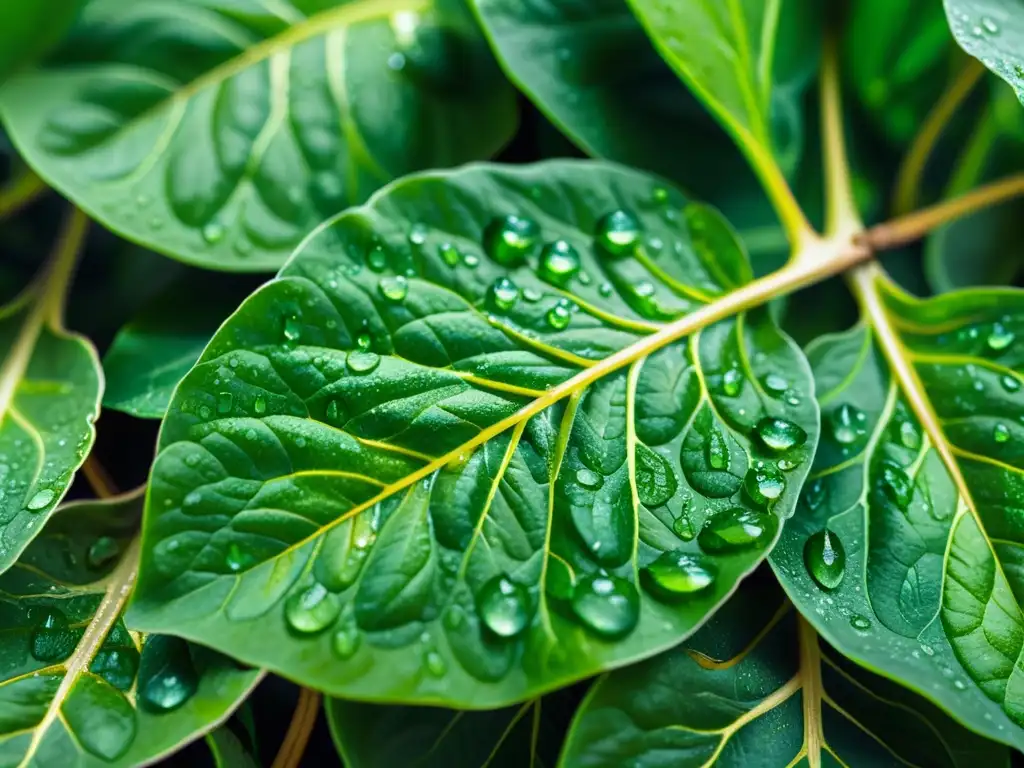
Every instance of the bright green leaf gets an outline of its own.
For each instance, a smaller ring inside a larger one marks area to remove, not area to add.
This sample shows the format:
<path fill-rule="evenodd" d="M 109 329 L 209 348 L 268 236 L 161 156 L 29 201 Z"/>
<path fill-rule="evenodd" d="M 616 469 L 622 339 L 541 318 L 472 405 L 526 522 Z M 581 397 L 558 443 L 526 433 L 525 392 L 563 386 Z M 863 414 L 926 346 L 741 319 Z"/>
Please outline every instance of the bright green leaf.
<path fill-rule="evenodd" d="M 0 83 L 20 68 L 32 63 L 60 41 L 74 21 L 83 0 L 46 0 L 46 2 L 7 2 L 0 5 Z"/>
<path fill-rule="evenodd" d="M 171 637 L 143 636 L 128 629 L 119 616 L 130 589 L 138 550 L 133 542 L 143 504 L 141 491 L 107 501 L 71 503 L 60 510 L 12 568 L 0 576 L 0 613 L 4 617 L 0 653 L 4 666 L 0 683 L 0 763 L 21 766 L 136 766 L 154 759 L 203 733 L 225 717 L 260 679 L 260 671 L 243 669 L 218 654 Z"/>
<path fill-rule="evenodd" d="M 409 178 L 317 231 L 275 279 L 247 300 L 223 326 L 178 389 L 164 425 L 148 503 L 139 587 L 130 616 L 149 631 L 172 631 L 338 696 L 484 707 L 507 704 L 667 648 L 691 632 L 763 557 L 793 506 L 816 441 L 818 422 L 804 358 L 761 309 L 711 325 L 683 339 L 692 314 L 751 281 L 750 267 L 729 226 L 718 214 L 637 172 L 592 162 L 552 162 L 519 169 L 485 166 Z"/>
<path fill-rule="evenodd" d="M 84 338 L 66 331 L 62 324 L 62 307 L 70 273 L 86 223 L 84 218 L 75 214 L 62 237 L 49 267 L 10 303 L 0 309 L 0 519 L 0 573 L 9 568 L 32 538 L 39 532 L 68 489 L 74 473 L 86 458 L 94 438 L 93 423 L 98 413 L 103 379 L 94 347 Z"/>
<path fill-rule="evenodd" d="M 809 348 L 822 415 L 822 439 L 796 515 L 788 523 L 770 560 L 789 594 L 809 620 L 841 653 L 922 693 L 976 732 L 1019 748 L 1024 742 L 1024 700 L 1019 681 L 1024 649 L 1021 568 L 1024 541 L 1020 532 L 1024 398 L 1022 389 L 1024 293 L 1008 289 L 953 293 L 925 301 L 909 298 L 889 283 L 873 278 L 862 280 L 868 317 L 852 331 L 823 339 Z M 827 532 L 832 545 L 831 556 L 809 539 Z"/>
<path fill-rule="evenodd" d="M 311 228 L 343 207 L 361 202 L 382 184 L 410 171 L 488 157 L 506 142 L 516 122 L 513 92 L 501 79 L 480 38 L 460 14 L 442 13 L 428 0 L 288 0 L 269 6 L 256 0 L 165 2 L 161 0 L 90 0 L 64 47 L 41 69 L 12 79 L 0 92 L 0 113 L 22 155 L 42 177 L 107 226 L 153 249 L 207 268 L 237 271 L 264 271 L 278 266 Z"/>
<path fill-rule="evenodd" d="M 1024 11 L 1017 0 L 943 0 L 949 25 L 957 42 L 965 51 L 981 61 L 986 67 L 1011 85 L 1014 89 L 1019 99 L 1024 100 L 1024 25 Z"/>
<path fill-rule="evenodd" d="M 967 731 L 934 706 L 909 691 L 851 664 L 829 648 L 780 596 L 776 585 L 749 583 L 686 645 L 599 679 L 577 713 L 559 765 L 563 768 L 614 768 L 627 765 L 689 767 L 706 766 L 768 768 L 791 765 L 822 765 L 867 768 L 884 765 L 949 766 L 1008 766 L 1008 750 Z"/>

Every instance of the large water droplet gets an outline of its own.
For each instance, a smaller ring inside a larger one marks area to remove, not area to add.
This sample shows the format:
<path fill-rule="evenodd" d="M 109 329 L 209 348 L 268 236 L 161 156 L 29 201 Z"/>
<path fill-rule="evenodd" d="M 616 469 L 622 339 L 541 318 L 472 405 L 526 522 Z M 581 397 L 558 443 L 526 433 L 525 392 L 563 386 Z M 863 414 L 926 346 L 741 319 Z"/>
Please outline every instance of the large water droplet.
<path fill-rule="evenodd" d="M 400 275 L 396 276 L 390 276 L 381 278 L 378 284 L 378 289 L 382 296 L 387 300 L 395 303 L 404 301 L 408 293 L 408 280 L 403 276 Z"/>
<path fill-rule="evenodd" d="M 299 340 L 301 336 L 301 323 L 297 317 L 293 315 L 285 318 L 283 328 L 283 333 L 286 340 L 289 341 L 294 342 Z"/>
<path fill-rule="evenodd" d="M 762 444 L 771 451 L 777 453 L 783 453 L 803 445 L 807 438 L 807 433 L 798 425 L 784 419 L 773 417 L 764 417 L 755 425 L 755 433 Z"/>
<path fill-rule="evenodd" d="M 871 622 L 868 618 L 858 614 L 855 614 L 850 617 L 850 624 L 855 629 L 862 632 L 869 630 L 871 627 Z"/>
<path fill-rule="evenodd" d="M 1001 378 L 1002 387 L 1008 392 L 1013 393 L 1019 391 L 1021 387 L 1021 382 L 1016 376 L 1007 374 Z"/>
<path fill-rule="evenodd" d="M 53 501 L 55 494 L 53 490 L 49 489 L 41 489 L 34 494 L 28 501 L 26 505 L 28 510 L 33 511 L 39 511 L 45 509 Z"/>
<path fill-rule="evenodd" d="M 922 441 L 921 434 L 914 423 L 909 420 L 905 420 L 899 423 L 899 431 L 900 441 L 903 446 L 911 450 L 917 450 L 921 447 Z"/>
<path fill-rule="evenodd" d="M 187 642 L 177 637 L 154 635 L 148 638 L 143 648 L 140 661 L 138 687 L 140 704 L 146 709 L 153 712 L 169 712 L 183 705 L 197 690 L 199 678 L 193 665 Z"/>
<path fill-rule="evenodd" d="M 576 249 L 564 240 L 558 240 L 544 246 L 540 257 L 539 272 L 542 278 L 556 285 L 563 286 L 580 270 L 580 259 Z"/>
<path fill-rule="evenodd" d="M 361 642 L 361 634 L 358 629 L 354 624 L 347 624 L 336 631 L 332 638 L 332 649 L 335 655 L 341 659 L 346 660 L 352 657 L 358 649 Z"/>
<path fill-rule="evenodd" d="M 261 415 L 265 413 L 267 404 L 265 399 L 262 395 L 255 397 L 254 406 L 254 411 L 256 415 Z"/>
<path fill-rule="evenodd" d="M 575 475 L 577 483 L 581 486 L 588 489 L 599 489 L 603 484 L 603 477 L 598 473 L 587 468 L 581 468 L 576 471 Z"/>
<path fill-rule="evenodd" d="M 519 299 L 520 293 L 518 286 L 508 277 L 498 277 L 489 289 L 489 302 L 498 312 L 506 312 L 512 309 Z"/>
<path fill-rule="evenodd" d="M 987 338 L 987 345 L 993 351 L 1000 351 L 1004 350 L 1012 344 L 1015 339 L 1015 334 L 1000 323 L 995 323 L 992 328 Z"/>
<path fill-rule="evenodd" d="M 766 392 L 773 397 L 777 398 L 783 396 L 789 388 L 789 381 L 782 376 L 776 373 L 768 373 L 761 380 L 762 385 Z"/>
<path fill-rule="evenodd" d="M 110 536 L 99 536 L 90 546 L 87 553 L 87 563 L 90 568 L 95 569 L 101 568 L 114 559 L 120 554 L 121 546 L 117 539 Z"/>
<path fill-rule="evenodd" d="M 744 378 L 740 370 L 736 368 L 729 368 L 722 376 L 721 390 L 724 395 L 731 397 L 737 396 L 741 391 L 744 380 Z"/>
<path fill-rule="evenodd" d="M 631 212 L 620 209 L 604 215 L 597 222 L 595 229 L 595 237 L 597 244 L 602 251 L 613 256 L 623 256 L 633 253 L 640 240 L 641 234 L 639 221 Z"/>
<path fill-rule="evenodd" d="M 514 215 L 510 215 L 493 219 L 484 230 L 483 239 L 483 246 L 488 255 L 498 263 L 504 266 L 510 267 L 522 264 L 538 243 L 540 232 L 539 226 L 531 219 Z"/>
<path fill-rule="evenodd" d="M 672 530 L 678 537 L 684 541 L 691 541 L 696 535 L 696 530 L 691 515 L 691 508 L 693 504 L 693 498 L 691 494 L 685 493 L 682 498 L 682 506 L 678 515 L 673 519 Z"/>
<path fill-rule="evenodd" d="M 838 587 L 842 580 L 845 572 L 845 553 L 842 543 L 835 533 L 824 529 L 812 535 L 806 540 L 803 552 L 805 564 L 810 575 L 818 585 L 827 590 L 832 590 Z"/>
<path fill-rule="evenodd" d="M 909 506 L 913 497 L 913 486 L 909 477 L 901 467 L 890 461 L 883 461 L 880 466 L 879 479 L 879 484 L 884 495 L 902 510 L 906 510 Z"/>
<path fill-rule="evenodd" d="M 341 611 L 342 603 L 340 596 L 328 591 L 322 584 L 316 583 L 291 595 L 285 603 L 285 617 L 290 628 L 301 634 L 315 634 L 327 629 L 338 617 Z"/>
<path fill-rule="evenodd" d="M 717 575 L 717 567 L 710 558 L 697 554 L 676 551 L 664 553 L 643 569 L 645 583 L 652 593 L 664 598 L 670 598 L 690 595 L 703 591 L 712 585 Z"/>
<path fill-rule="evenodd" d="M 220 392 L 217 396 L 217 411 L 221 414 L 228 414 L 232 411 L 233 405 L 233 394 L 230 392 Z"/>
<path fill-rule="evenodd" d="M 213 220 L 204 225 L 201 232 L 203 238 L 207 243 L 212 245 L 221 241 L 225 234 L 225 227 L 219 221 Z"/>
<path fill-rule="evenodd" d="M 775 502 L 785 491 L 786 483 L 784 475 L 777 468 L 763 462 L 759 462 L 749 469 L 744 478 L 744 487 L 751 500 L 759 506 L 766 507 Z"/>
<path fill-rule="evenodd" d="M 132 647 L 109 647 L 105 644 L 96 654 L 88 669 L 116 688 L 123 691 L 130 690 L 134 683 L 139 661 L 139 653 Z"/>
<path fill-rule="evenodd" d="M 866 435 L 866 415 L 858 408 L 850 404 L 841 404 L 832 411 L 829 418 L 831 425 L 832 435 L 836 442 L 845 446 L 855 445 Z"/>
<path fill-rule="evenodd" d="M 380 245 L 376 245 L 367 252 L 366 257 L 366 263 L 369 268 L 376 272 L 382 272 L 387 266 L 387 256 Z"/>
<path fill-rule="evenodd" d="M 623 637 L 634 629 L 638 621 L 640 606 L 639 596 L 634 586 L 629 582 L 614 576 L 597 574 L 587 576 L 578 581 L 573 591 L 571 603 L 573 611 L 582 624 L 597 635 L 611 639 Z"/>
<path fill-rule="evenodd" d="M 71 655 L 77 644 L 80 634 L 70 629 L 67 619 L 59 609 L 49 608 L 42 616 L 33 629 L 30 641 L 30 650 L 33 657 L 42 662 L 50 662 L 61 661 Z"/>
<path fill-rule="evenodd" d="M 777 520 L 773 514 L 763 511 L 751 510 L 739 507 L 734 507 L 713 516 L 705 525 L 698 535 L 698 543 L 704 551 L 714 553 L 725 553 L 765 544 L 771 539 L 777 526 Z"/>
<path fill-rule="evenodd" d="M 528 625 L 531 613 L 529 595 L 524 587 L 514 582 L 506 576 L 502 575 L 493 578 L 484 585 L 477 597 L 477 607 L 481 618 L 486 627 L 497 636 L 510 639 L 520 634 Z"/>
<path fill-rule="evenodd" d="M 662 456 L 646 446 L 638 443 L 635 448 L 635 465 L 637 493 L 641 503 L 648 507 L 654 507 L 665 503 L 675 494 L 678 487 L 678 480 L 669 461 Z"/>
<path fill-rule="evenodd" d="M 438 247 L 438 254 L 449 267 L 453 267 L 457 266 L 460 260 L 460 254 L 456 247 L 449 243 L 445 242 L 440 244 Z"/>
<path fill-rule="evenodd" d="M 362 375 L 371 372 L 379 366 L 380 356 L 373 352 L 360 350 L 351 350 L 346 357 L 346 366 L 353 374 Z"/>
<path fill-rule="evenodd" d="M 993 438 L 996 443 L 1004 443 L 1010 440 L 1010 432 L 1008 428 L 1005 424 L 999 423 L 993 429 Z"/>
<path fill-rule="evenodd" d="M 563 330 L 568 327 L 571 320 L 573 303 L 567 299 L 562 298 L 547 312 L 546 317 L 547 323 L 553 330 Z"/>
<path fill-rule="evenodd" d="M 706 442 L 704 446 L 706 460 L 711 468 L 717 470 L 726 470 L 729 466 L 729 449 L 725 439 L 718 427 L 712 426 L 708 434 Z"/>

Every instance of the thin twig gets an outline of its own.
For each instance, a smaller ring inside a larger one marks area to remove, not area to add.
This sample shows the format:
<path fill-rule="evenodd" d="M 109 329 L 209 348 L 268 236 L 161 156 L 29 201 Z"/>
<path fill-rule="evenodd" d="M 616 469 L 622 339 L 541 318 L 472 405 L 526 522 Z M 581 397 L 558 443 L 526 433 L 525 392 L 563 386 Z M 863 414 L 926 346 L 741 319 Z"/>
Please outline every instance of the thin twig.
<path fill-rule="evenodd" d="M 120 492 L 107 471 L 94 454 L 90 454 L 82 466 L 82 474 L 97 497 L 104 499 L 112 497 Z"/>
<path fill-rule="evenodd" d="M 300 763 L 314 726 L 319 712 L 321 697 L 320 693 L 307 688 L 302 688 L 286 735 L 272 764 L 272 768 L 296 768 Z"/>
<path fill-rule="evenodd" d="M 938 227 L 990 206 L 1024 195 L 1024 174 L 1018 174 L 981 187 L 955 198 L 917 211 L 871 228 L 859 235 L 856 240 L 874 250 L 892 249 L 917 240 Z"/>

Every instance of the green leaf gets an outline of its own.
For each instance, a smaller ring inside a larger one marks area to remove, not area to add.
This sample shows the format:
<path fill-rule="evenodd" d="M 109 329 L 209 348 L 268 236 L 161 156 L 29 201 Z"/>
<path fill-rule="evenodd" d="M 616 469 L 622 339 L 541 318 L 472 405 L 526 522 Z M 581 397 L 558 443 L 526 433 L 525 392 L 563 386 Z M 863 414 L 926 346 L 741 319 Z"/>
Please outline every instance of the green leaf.
<path fill-rule="evenodd" d="M 859 281 L 867 317 L 851 331 L 823 339 L 809 348 L 823 420 L 823 435 L 797 514 L 788 523 L 770 561 L 791 598 L 825 638 L 843 654 L 925 695 L 974 731 L 1019 748 L 1024 744 L 1024 706 L 1018 680 L 1024 642 L 1024 617 L 1021 610 L 1022 539 L 1017 521 L 1021 513 L 1022 376 L 1024 293 L 1010 289 L 963 291 L 924 301 L 911 298 L 890 283 L 870 274 Z M 828 531 L 831 555 L 809 540 Z"/>
<path fill-rule="evenodd" d="M 566 695 L 554 694 L 543 699 L 532 699 L 523 704 L 498 710 L 476 711 L 452 710 L 429 707 L 375 705 L 329 698 L 325 706 L 328 723 L 343 764 L 348 768 L 376 768 L 409 763 L 410 756 L 416 756 L 415 763 L 420 768 L 478 768 L 485 765 L 491 768 L 554 768 L 565 730 L 576 704 Z"/>
<path fill-rule="evenodd" d="M 225 324 L 178 388 L 164 424 L 148 502 L 140 581 L 130 615 L 144 629 L 177 633 L 337 696 L 481 707 L 505 705 L 669 647 L 694 630 L 765 554 L 794 504 L 819 429 L 804 358 L 761 308 L 685 335 L 751 279 L 750 266 L 726 222 L 717 213 L 636 172 L 602 163 L 562 161 L 515 168 L 485 165 L 409 178 L 328 223 L 305 243 L 278 277 L 252 296 Z"/>
<path fill-rule="evenodd" d="M 176 385 L 192 367 L 218 327 L 256 285 L 236 277 L 189 273 L 165 291 L 137 317 L 120 329 L 103 359 L 106 387 L 103 403 L 105 407 L 123 411 L 140 418 L 163 418 Z"/>
<path fill-rule="evenodd" d="M 6 765 L 35 766 L 136 766 L 156 759 L 212 727 L 227 716 L 262 676 L 258 670 L 239 669 L 231 660 L 173 637 L 143 636 L 126 627 L 119 614 L 131 588 L 138 548 L 134 538 L 141 511 L 142 490 L 107 501 L 73 503 L 61 508 L 12 568 L 0 576 L 0 608 L 4 629 L 0 643 L 3 671 L 0 680 L 0 760 Z"/>
<path fill-rule="evenodd" d="M 48 0 L 44 3 L 32 2 L 18 2 L 4 3 L 0 8 L 0 83 L 18 69 L 32 63 L 58 43 L 73 23 L 83 0 Z"/>
<path fill-rule="evenodd" d="M 85 218 L 75 213 L 62 234 L 52 261 L 33 283 L 0 311 L 0 452 L 0 573 L 12 565 L 59 503 L 92 445 L 102 386 L 102 376 L 96 352 L 88 340 L 62 328 L 62 305 L 77 251 L 86 226 Z"/>
<path fill-rule="evenodd" d="M 965 51 L 979 60 L 989 69 L 1012 86 L 1019 99 L 1024 100 L 1024 12 L 1016 0 L 943 0 L 948 22 L 956 41 Z"/>
<path fill-rule="evenodd" d="M 599 679 L 578 711 L 559 765 L 563 768 L 615 768 L 626 765 L 661 766 L 727 766 L 841 765 L 857 768 L 892 765 L 946 766 L 1009 765 L 1008 750 L 967 731 L 936 707 L 911 692 L 849 663 L 824 643 L 786 601 L 781 601 L 777 585 L 749 583 L 688 643 L 628 669 L 614 672 Z"/>
<path fill-rule="evenodd" d="M 439 11 L 429 0 L 332 0 L 313 3 L 285 0 L 270 7 L 255 0 L 167 3 L 160 0 L 90 0 L 65 46 L 41 69 L 12 79 L 0 92 L 0 113 L 22 155 L 42 177 L 98 220 L 128 238 L 176 258 L 208 268 L 235 271 L 264 271 L 279 266 L 307 232 L 337 210 L 363 201 L 382 184 L 410 171 L 488 157 L 505 143 L 515 126 L 514 94 L 497 72 L 482 42 L 462 15 Z"/>
<path fill-rule="evenodd" d="M 238 737 L 226 726 L 220 726 L 206 735 L 205 740 L 210 749 L 216 768 L 259 768 L 259 763 L 255 757 L 249 753 Z"/>
<path fill-rule="evenodd" d="M 894 144 L 904 144 L 910 141 L 943 91 L 952 69 L 954 45 L 940 4 L 929 0 L 860 0 L 849 4 L 848 16 L 843 26 L 842 63 L 844 77 L 872 120 Z"/>

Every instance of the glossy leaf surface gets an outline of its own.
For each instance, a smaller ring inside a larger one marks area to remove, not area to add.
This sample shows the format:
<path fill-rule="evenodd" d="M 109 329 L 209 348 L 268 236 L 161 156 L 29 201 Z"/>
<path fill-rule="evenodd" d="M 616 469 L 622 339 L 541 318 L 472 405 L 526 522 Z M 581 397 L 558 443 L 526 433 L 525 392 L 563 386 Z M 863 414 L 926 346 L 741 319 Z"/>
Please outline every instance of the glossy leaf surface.
<path fill-rule="evenodd" d="M 963 49 L 979 60 L 989 69 L 1011 85 L 1020 100 L 1024 98 L 1024 11 L 1015 0 L 943 0 L 948 22 L 956 40 Z"/>
<path fill-rule="evenodd" d="M 216 725 L 246 695 L 261 675 L 257 670 L 244 670 L 220 655 L 170 637 L 145 637 L 128 630 L 117 614 L 131 586 L 132 563 L 121 561 L 138 555 L 131 542 L 138 525 L 142 500 L 141 492 L 104 502 L 76 502 L 60 509 L 14 567 L 0 577 L 0 610 L 5 630 L 0 641 L 0 656 L 3 660 L 0 682 L 0 759 L 6 765 L 35 766 L 134 766 L 151 761 Z"/>
<path fill-rule="evenodd" d="M 256 0 L 192 0 L 170 4 L 159 0 L 90 0 L 65 45 L 40 70 L 12 79 L 0 93 L 0 113 L 22 155 L 45 179 L 97 219 L 131 239 L 172 256 L 211 269 L 264 272 L 279 266 L 308 231 L 341 208 L 360 202 L 389 180 L 414 170 L 487 158 L 508 139 L 515 124 L 514 98 L 467 20 L 439 12 L 428 0 L 290 0 L 269 6 Z"/>
<path fill-rule="evenodd" d="M 1021 603 L 1022 538 L 1019 529 L 1021 486 L 1022 345 L 1024 294 L 1010 289 L 952 293 L 926 301 L 913 300 L 878 282 L 878 310 L 885 324 L 865 322 L 844 334 L 826 338 L 808 348 L 822 411 L 823 437 L 796 516 L 788 523 L 770 561 L 790 595 L 817 629 L 843 654 L 924 694 L 973 730 L 1017 747 L 1024 743 L 1024 708 L 1019 680 L 1024 631 Z M 833 546 L 831 556 L 807 542 L 827 531 Z M 833 573 L 827 584 L 818 579 L 825 559 Z M 912 371 L 916 383 L 908 386 L 896 370 Z M 891 358 L 881 350 L 898 349 Z"/>
<path fill-rule="evenodd" d="M 693 631 L 767 552 L 782 518 L 789 516 L 817 438 L 817 415 L 803 356 L 760 309 L 670 343 L 652 334 L 751 280 L 749 263 L 721 216 L 636 172 L 594 162 L 554 162 L 516 169 L 488 166 L 410 178 L 319 230 L 276 279 L 249 298 L 222 328 L 177 391 L 163 428 L 148 501 L 140 581 L 131 616 L 150 631 L 173 631 L 339 696 L 481 707 L 506 704 L 655 652 Z"/>
<path fill-rule="evenodd" d="M 559 765 L 565 768 L 614 768 L 625 765 L 691 767 L 712 765 L 773 768 L 788 765 L 843 765 L 855 768 L 882 766 L 1008 766 L 1008 750 L 967 731 L 934 706 L 888 680 L 866 672 L 839 656 L 802 623 L 788 601 L 780 603 L 777 587 L 767 589 L 747 585 L 686 645 L 599 679 L 576 715 Z"/>
<path fill-rule="evenodd" d="M 61 309 L 74 253 L 68 252 L 53 260 L 52 267 L 0 311 L 0 519 L 0 573 L 9 568 L 32 538 L 38 533 L 69 487 L 74 473 L 82 463 L 94 440 L 93 423 L 98 413 L 103 379 L 95 351 L 89 341 L 62 328 Z M 79 220 L 71 227 L 81 233 L 85 221 Z"/>

